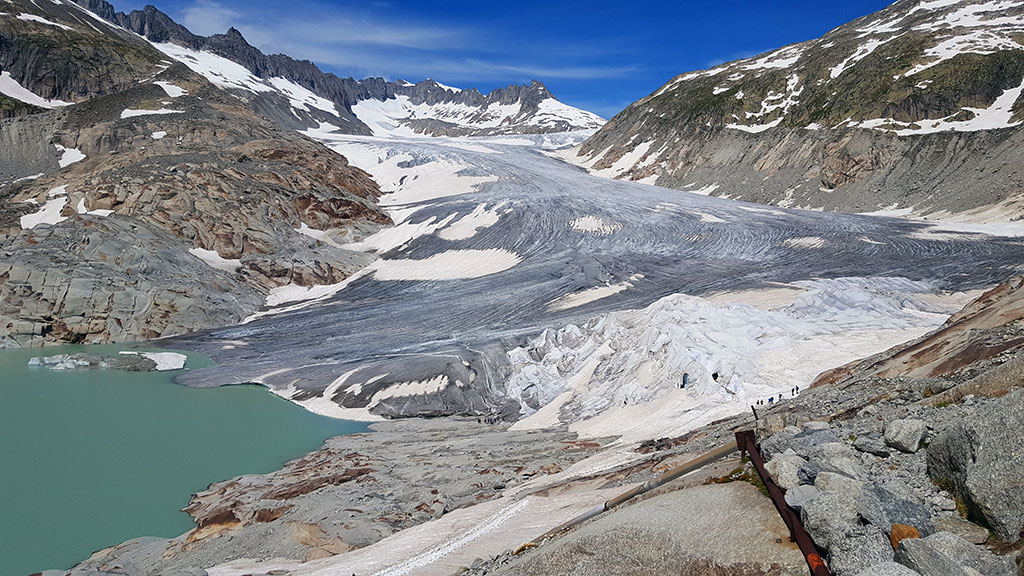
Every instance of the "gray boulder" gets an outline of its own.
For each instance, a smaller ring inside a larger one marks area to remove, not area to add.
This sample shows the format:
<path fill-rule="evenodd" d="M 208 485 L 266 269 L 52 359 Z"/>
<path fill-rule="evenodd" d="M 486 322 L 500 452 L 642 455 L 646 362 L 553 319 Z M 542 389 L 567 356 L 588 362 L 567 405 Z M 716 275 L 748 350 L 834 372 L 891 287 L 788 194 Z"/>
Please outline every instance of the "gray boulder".
<path fill-rule="evenodd" d="M 888 457 L 891 453 L 885 443 L 877 439 L 871 438 L 858 438 L 853 444 L 854 448 L 860 451 L 884 458 Z"/>
<path fill-rule="evenodd" d="M 954 534 L 972 544 L 983 544 L 988 540 L 990 533 L 988 529 L 967 520 L 962 519 L 958 515 L 950 513 L 951 514 L 941 514 L 933 519 L 936 529 L 941 532 L 949 532 Z"/>
<path fill-rule="evenodd" d="M 926 423 L 920 420 L 912 419 L 904 419 L 902 420 L 894 420 L 888 423 L 886 427 L 884 436 L 885 444 L 891 447 L 906 453 L 915 453 L 921 446 L 927 432 L 927 427 Z"/>
<path fill-rule="evenodd" d="M 1015 564 L 1012 559 L 995 555 L 983 547 L 977 546 L 954 534 L 947 532 L 938 532 L 922 539 L 927 543 L 961 565 L 975 570 L 987 576 L 1017 576 L 1017 571 Z"/>
<path fill-rule="evenodd" d="M 813 429 L 801 431 L 794 428 L 787 428 L 770 437 L 762 443 L 761 448 L 767 459 L 791 449 L 798 455 L 806 459 L 810 457 L 822 443 L 838 442 L 839 438 L 833 430 L 821 430 Z"/>
<path fill-rule="evenodd" d="M 785 500 L 788 505 L 798 511 L 808 502 L 819 496 L 820 492 L 815 486 L 809 485 L 798 485 L 786 491 L 785 496 Z"/>
<path fill-rule="evenodd" d="M 903 565 L 912 569 L 923 576 L 969 576 L 967 571 L 956 561 L 937 547 L 921 539 L 910 538 L 901 541 L 895 555 L 896 561 Z"/>
<path fill-rule="evenodd" d="M 822 471 L 816 477 L 814 486 L 823 492 L 837 492 L 847 494 L 855 498 L 859 497 L 863 486 L 863 482 L 848 477 L 838 473 Z"/>
<path fill-rule="evenodd" d="M 969 518 L 992 529 L 995 534 L 1004 541 L 1013 542 L 1019 540 L 1024 526 L 1024 487 L 1020 484 L 1024 467 L 1024 390 L 1017 390 L 968 414 L 955 425 L 939 434 L 927 449 L 927 466 L 930 477 L 940 485 L 948 489 L 966 505 Z"/>
<path fill-rule="evenodd" d="M 905 524 L 917 528 L 922 535 L 927 535 L 934 532 L 934 527 L 930 519 L 930 510 L 921 502 L 914 501 L 896 494 L 875 483 L 863 485 L 857 504 L 858 513 L 863 520 L 887 532 L 894 523 Z"/>
<path fill-rule="evenodd" d="M 920 576 L 917 572 L 900 564 L 891 561 L 875 565 L 857 574 L 857 576 Z"/>
<path fill-rule="evenodd" d="M 858 523 L 857 499 L 846 494 L 832 493 L 823 493 L 817 497 L 805 503 L 801 510 L 801 520 L 815 544 L 828 551 L 833 544 L 843 538 L 846 533 Z"/>
<path fill-rule="evenodd" d="M 796 486 L 801 482 L 798 473 L 801 466 L 806 463 L 804 459 L 794 454 L 780 454 L 769 461 L 765 463 L 765 469 L 782 489 L 788 490 Z"/>
<path fill-rule="evenodd" d="M 893 560 L 893 550 L 886 535 L 880 529 L 870 526 L 854 526 L 844 536 L 833 543 L 828 552 L 828 565 L 835 576 L 853 576 L 872 566 Z"/>
<path fill-rule="evenodd" d="M 839 473 L 852 478 L 864 476 L 864 470 L 857 452 L 848 445 L 841 442 L 826 442 L 817 446 L 812 460 L 818 464 L 820 470 Z"/>

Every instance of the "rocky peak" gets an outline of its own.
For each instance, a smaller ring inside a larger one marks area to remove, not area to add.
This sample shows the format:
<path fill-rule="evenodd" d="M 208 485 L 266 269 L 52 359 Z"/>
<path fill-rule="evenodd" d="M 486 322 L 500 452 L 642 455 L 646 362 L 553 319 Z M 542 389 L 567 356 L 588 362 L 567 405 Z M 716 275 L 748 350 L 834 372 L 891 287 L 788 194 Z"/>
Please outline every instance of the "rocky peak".
<path fill-rule="evenodd" d="M 268 82 L 269 91 L 259 88 L 251 90 L 239 85 L 223 86 L 214 76 L 209 79 L 229 91 L 247 92 L 244 96 L 258 111 L 290 128 L 308 128 L 326 121 L 346 133 L 369 133 L 370 129 L 352 114 L 352 106 L 367 100 L 385 101 L 401 96 L 408 97 L 412 104 L 434 106 L 451 102 L 477 108 L 482 116 L 492 115 L 485 110 L 489 105 L 522 106 L 517 120 L 503 123 L 502 132 L 509 133 L 520 129 L 529 132 L 543 132 L 598 128 L 603 121 L 596 116 L 559 104 L 563 111 L 540 122 L 528 121 L 539 112 L 539 104 L 546 100 L 557 101 L 540 82 L 534 81 L 529 86 L 512 86 L 494 90 L 485 96 L 475 89 L 452 89 L 429 78 L 416 84 L 388 82 L 381 78 L 351 79 L 325 73 L 309 60 L 297 60 L 283 54 L 267 55 L 247 42 L 239 30 L 233 27 L 225 33 L 205 37 L 195 35 L 152 6 L 128 13 L 117 13 L 103 0 L 74 0 L 99 15 L 158 44 L 172 44 L 194 51 L 205 51 L 239 64 L 248 70 L 257 80 L 283 79 L 333 103 L 336 113 L 320 110 L 309 110 L 304 106 L 296 108 L 290 98 L 271 95 L 279 90 Z M 448 127 L 426 129 L 422 126 L 417 130 L 439 135 L 449 133 Z M 197 65 L 186 58 L 182 62 L 191 67 Z"/>
<path fill-rule="evenodd" d="M 147 5 L 140 11 L 136 10 L 129 13 L 118 12 L 109 20 L 153 42 L 171 42 L 192 48 L 198 48 L 200 44 L 199 38 L 152 5 Z M 108 14 L 114 10 L 108 3 L 102 2 L 111 9 L 102 11 L 99 16 L 107 18 L 104 14 Z M 81 2 L 85 0 L 75 0 Z"/>
<path fill-rule="evenodd" d="M 155 74 L 161 58 L 147 43 L 115 26 L 104 27 L 77 5 L 51 2 L 38 3 L 27 0 L 11 0 L 2 11 L 8 14 L 0 17 L 0 69 L 27 90 L 47 102 L 20 102 L 16 99 L 0 96 L 8 104 L 0 106 L 0 117 L 52 108 L 125 89 Z M 85 5 L 109 15 L 113 8 L 101 0 L 81 0 Z M 13 15 L 31 15 L 36 19 L 22 20 Z"/>

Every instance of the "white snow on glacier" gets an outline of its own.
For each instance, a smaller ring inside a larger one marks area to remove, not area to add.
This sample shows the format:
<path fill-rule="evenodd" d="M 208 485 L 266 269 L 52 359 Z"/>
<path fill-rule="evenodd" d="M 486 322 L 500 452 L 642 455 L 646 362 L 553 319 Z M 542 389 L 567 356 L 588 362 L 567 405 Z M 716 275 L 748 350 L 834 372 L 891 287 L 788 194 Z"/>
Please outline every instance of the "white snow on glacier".
<path fill-rule="evenodd" d="M 806 387 L 823 371 L 878 352 L 935 328 L 966 301 L 964 293 L 941 298 L 922 297 L 935 291 L 929 284 L 898 278 L 846 278 L 795 283 L 802 291 L 791 304 L 766 311 L 744 303 L 715 303 L 708 299 L 678 294 L 661 299 L 645 309 L 608 313 L 585 324 L 544 331 L 527 345 L 508 352 L 514 373 L 506 382 L 508 397 L 519 399 L 524 417 L 515 427 L 521 429 L 567 424 L 587 438 L 620 434 L 623 442 L 678 434 L 709 421 L 740 411 L 760 400 L 787 395 L 796 386 Z M 683 374 L 688 374 L 689 387 L 682 389 Z M 746 295 L 736 297 L 741 302 L 750 298 Z"/>

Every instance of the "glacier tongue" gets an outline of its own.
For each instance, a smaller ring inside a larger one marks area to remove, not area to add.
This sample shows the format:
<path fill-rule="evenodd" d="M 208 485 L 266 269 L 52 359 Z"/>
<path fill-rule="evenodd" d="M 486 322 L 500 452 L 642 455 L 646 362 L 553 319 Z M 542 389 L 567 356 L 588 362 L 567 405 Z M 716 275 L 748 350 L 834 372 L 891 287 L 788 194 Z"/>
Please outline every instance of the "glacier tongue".
<path fill-rule="evenodd" d="M 883 350 L 934 328 L 965 302 L 965 295 L 923 298 L 935 290 L 930 284 L 898 278 L 841 278 L 793 283 L 803 290 L 787 305 L 763 310 L 744 303 L 717 304 L 708 299 L 678 294 L 661 299 L 644 309 L 612 312 L 580 325 L 570 324 L 558 330 L 549 330 L 507 354 L 514 374 L 505 383 L 508 396 L 519 400 L 525 419 L 515 426 L 524 429 L 568 423 L 586 436 L 621 435 L 628 441 L 680 433 L 698 424 L 742 410 L 762 399 L 789 397 L 794 386 L 806 387 L 823 371 Z M 757 300 L 749 294 L 734 296 L 737 302 Z M 688 387 L 682 389 L 683 375 L 688 374 Z"/>

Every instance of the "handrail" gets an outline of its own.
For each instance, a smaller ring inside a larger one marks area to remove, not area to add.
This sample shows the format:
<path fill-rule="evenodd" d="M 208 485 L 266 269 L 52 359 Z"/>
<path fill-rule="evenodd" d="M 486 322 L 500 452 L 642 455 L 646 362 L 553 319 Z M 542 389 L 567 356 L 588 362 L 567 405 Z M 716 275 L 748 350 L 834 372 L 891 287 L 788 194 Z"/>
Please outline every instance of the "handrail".
<path fill-rule="evenodd" d="M 764 467 L 764 461 L 756 442 L 754 432 L 750 430 L 735 432 L 737 446 L 741 452 L 748 455 L 781 517 L 789 529 L 791 540 L 796 542 L 804 556 L 812 575 L 817 576 L 831 576 L 831 573 L 820 556 L 815 545 L 801 523 L 800 516 L 785 501 L 784 493 L 767 472 Z"/>

